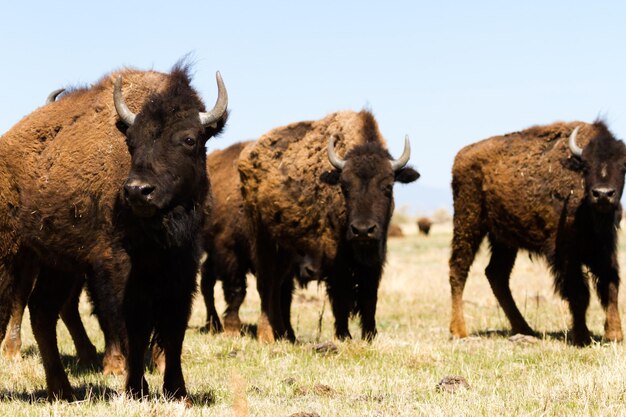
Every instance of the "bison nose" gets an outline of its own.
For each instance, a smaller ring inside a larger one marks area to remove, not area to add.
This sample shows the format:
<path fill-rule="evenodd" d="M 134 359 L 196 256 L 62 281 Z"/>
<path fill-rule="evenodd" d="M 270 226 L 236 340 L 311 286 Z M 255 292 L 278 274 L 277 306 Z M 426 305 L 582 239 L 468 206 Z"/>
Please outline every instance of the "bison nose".
<path fill-rule="evenodd" d="M 372 223 L 357 222 L 353 222 L 350 226 L 352 233 L 355 237 L 368 238 L 374 237 L 377 227 L 377 225 Z"/>
<path fill-rule="evenodd" d="M 134 201 L 149 202 L 152 198 L 152 194 L 155 189 L 153 185 L 136 180 L 133 180 L 126 183 L 124 187 L 126 199 L 130 201 Z"/>
<path fill-rule="evenodd" d="M 600 187 L 592 189 L 592 197 L 595 202 L 603 202 L 614 203 L 616 191 L 614 188 L 604 187 Z"/>

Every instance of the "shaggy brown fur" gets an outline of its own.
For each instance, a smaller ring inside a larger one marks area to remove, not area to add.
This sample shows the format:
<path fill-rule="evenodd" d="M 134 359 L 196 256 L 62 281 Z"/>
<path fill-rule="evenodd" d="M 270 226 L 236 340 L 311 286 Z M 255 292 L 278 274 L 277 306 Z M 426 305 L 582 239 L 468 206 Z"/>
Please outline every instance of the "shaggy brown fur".
<path fill-rule="evenodd" d="M 193 291 L 200 248 L 197 239 L 203 218 L 202 210 L 208 190 L 204 141 L 221 131 L 226 119 L 225 114 L 215 128 L 202 129 L 197 115 L 205 108 L 189 84 L 186 68 L 175 67 L 171 74 L 126 70 L 108 75 L 92 87 L 69 92 L 56 102 L 40 108 L 20 121 L 0 141 L 0 319 L 0 330 L 6 328 L 12 291 L 19 281 L 15 268 L 16 259 L 26 250 L 34 250 L 40 263 L 51 273 L 38 279 L 29 304 L 33 329 L 42 354 L 50 397 L 73 399 L 73 394 L 59 358 L 54 331 L 58 312 L 71 292 L 71 284 L 63 275 L 87 274 L 89 287 L 98 315 L 109 317 L 119 328 L 102 330 L 112 337 L 125 334 L 124 323 L 129 330 L 129 368 L 126 389 L 131 394 L 147 394 L 147 385 L 143 376 L 143 355 L 153 328 L 165 348 L 168 364 L 164 378 L 164 390 L 167 395 L 184 397 L 186 392 L 180 364 L 180 352 Z M 128 177 L 155 175 L 159 210 L 151 217 L 135 216 L 123 197 L 123 187 Z M 135 123 L 129 128 L 119 121 L 113 102 L 113 80 L 123 74 L 123 96 L 130 110 L 138 114 Z M 184 151 L 178 141 L 189 135 L 197 136 L 197 145 Z M 125 342 L 118 340 L 116 344 L 122 351 Z"/>
<path fill-rule="evenodd" d="M 432 225 L 432 221 L 428 218 L 426 217 L 422 217 L 417 220 L 417 226 L 420 233 L 426 235 L 426 237 L 429 233 Z"/>
<path fill-rule="evenodd" d="M 586 265 L 594 277 L 599 298 L 606 311 L 605 339 L 622 340 L 622 333 L 617 304 L 619 279 L 616 255 L 615 215 L 622 209 L 619 204 L 624 182 L 624 164 L 626 160 L 626 146 L 614 138 L 603 123 L 588 124 L 576 122 L 533 127 L 523 131 L 484 140 L 466 147 L 457 154 L 453 168 L 454 230 L 450 263 L 450 279 L 452 294 L 452 319 L 450 327 L 453 337 L 467 336 L 462 307 L 462 295 L 469 267 L 484 236 L 488 236 L 491 246 L 492 256 L 486 274 L 495 295 L 511 323 L 513 333 L 532 334 L 531 330 L 516 306 L 509 288 L 509 277 L 518 249 L 525 249 L 546 258 L 555 276 L 555 288 L 569 302 L 573 320 L 573 343 L 580 345 L 590 342 L 590 335 L 585 322 L 585 314 L 589 301 L 589 290 L 581 266 Z M 568 138 L 576 126 L 581 126 L 577 142 L 584 150 L 581 158 L 573 156 L 568 147 Z M 599 186 L 613 188 L 612 202 L 593 200 Z"/>
<path fill-rule="evenodd" d="M 295 338 L 288 318 L 293 282 L 288 277 L 298 253 L 315 261 L 320 276 L 327 277 L 328 289 L 335 317 L 336 335 L 341 338 L 350 337 L 347 326 L 349 313 L 353 311 L 360 313 L 363 337 L 369 340 L 376 334 L 375 316 L 377 290 L 386 252 L 386 234 L 393 207 L 392 189 L 393 181 L 412 182 L 419 176 L 413 169 L 405 168 L 393 173 L 383 138 L 371 113 L 365 111 L 358 113 L 346 111 L 332 114 L 321 120 L 296 123 L 272 130 L 242 152 L 239 162 L 244 203 L 251 220 L 253 232 L 253 251 L 258 287 L 262 302 L 262 313 L 259 323 L 259 338 L 270 340 L 276 337 Z M 338 135 L 336 150 L 348 162 L 342 171 L 333 170 L 328 158 L 327 145 L 331 135 Z M 350 225 L 356 220 L 375 222 L 375 231 L 368 239 L 351 237 Z M 263 326 L 271 323 L 271 330 Z"/>

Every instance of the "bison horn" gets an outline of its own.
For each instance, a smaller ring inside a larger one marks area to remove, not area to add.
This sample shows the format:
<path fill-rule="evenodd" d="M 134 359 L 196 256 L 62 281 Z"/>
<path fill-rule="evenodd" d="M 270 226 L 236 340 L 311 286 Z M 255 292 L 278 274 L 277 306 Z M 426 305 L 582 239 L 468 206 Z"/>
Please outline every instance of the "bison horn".
<path fill-rule="evenodd" d="M 341 171 L 345 167 L 346 161 L 339 158 L 335 151 L 334 146 L 335 140 L 337 137 L 333 135 L 330 139 L 328 145 L 328 157 L 331 164 L 337 169 Z"/>
<path fill-rule="evenodd" d="M 573 131 L 570 136 L 569 139 L 569 146 L 570 150 L 574 156 L 581 157 L 582 153 L 582 148 L 579 147 L 576 142 L 577 134 L 579 130 L 580 126 L 577 126 Z"/>
<path fill-rule="evenodd" d="M 200 123 L 204 126 L 214 125 L 211 127 L 216 127 L 216 123 L 224 114 L 227 108 L 228 102 L 228 95 L 223 81 L 221 75 L 219 71 L 216 72 L 216 77 L 218 88 L 218 97 L 215 105 L 213 109 L 209 112 L 199 112 Z"/>
<path fill-rule="evenodd" d="M 50 94 L 49 94 L 46 100 L 45 104 L 49 104 L 55 102 L 56 98 L 66 90 L 63 88 L 52 91 Z"/>
<path fill-rule="evenodd" d="M 410 158 L 410 143 L 408 135 L 405 136 L 404 148 L 403 152 L 399 159 L 390 161 L 392 168 L 395 172 L 403 168 L 408 162 Z"/>
<path fill-rule="evenodd" d="M 121 120 L 128 126 L 132 126 L 135 120 L 136 116 L 127 106 L 122 95 L 121 87 L 122 83 L 122 76 L 120 76 L 115 80 L 114 87 L 114 102 L 116 110 Z"/>

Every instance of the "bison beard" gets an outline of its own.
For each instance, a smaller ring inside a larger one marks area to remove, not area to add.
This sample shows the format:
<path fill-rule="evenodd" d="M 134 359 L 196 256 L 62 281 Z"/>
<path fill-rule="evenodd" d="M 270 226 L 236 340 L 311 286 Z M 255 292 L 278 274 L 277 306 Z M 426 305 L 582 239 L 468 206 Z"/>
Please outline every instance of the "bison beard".
<path fill-rule="evenodd" d="M 623 191 L 626 151 L 624 144 L 613 137 L 603 122 L 596 122 L 592 125 L 580 123 L 557 123 L 547 126 L 538 126 L 523 131 L 484 140 L 464 148 L 458 153 L 453 167 L 454 229 L 450 262 L 450 279 L 452 299 L 452 315 L 450 330 L 454 337 L 468 336 L 463 315 L 462 295 L 469 268 L 483 238 L 488 235 L 492 254 L 485 272 L 494 293 L 511 324 L 513 333 L 533 334 L 532 330 L 517 308 L 509 287 L 509 279 L 518 250 L 523 249 L 545 257 L 554 275 L 554 286 L 561 296 L 568 301 L 572 318 L 572 342 L 583 346 L 591 341 L 585 318 L 590 296 L 588 283 L 582 267 L 586 265 L 594 279 L 598 296 L 606 313 L 605 340 L 622 341 L 622 331 L 617 302 L 619 279 L 616 251 L 616 219 L 621 216 L 620 199 Z"/>

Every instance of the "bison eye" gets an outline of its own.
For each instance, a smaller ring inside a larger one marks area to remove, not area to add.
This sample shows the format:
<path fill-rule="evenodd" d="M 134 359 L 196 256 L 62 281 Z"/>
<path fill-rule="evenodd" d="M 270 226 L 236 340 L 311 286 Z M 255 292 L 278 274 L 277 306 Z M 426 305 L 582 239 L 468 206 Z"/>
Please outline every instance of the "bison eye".
<path fill-rule="evenodd" d="M 187 137 L 184 139 L 184 143 L 188 146 L 192 147 L 195 146 L 196 142 L 196 139 L 192 137 Z"/>

